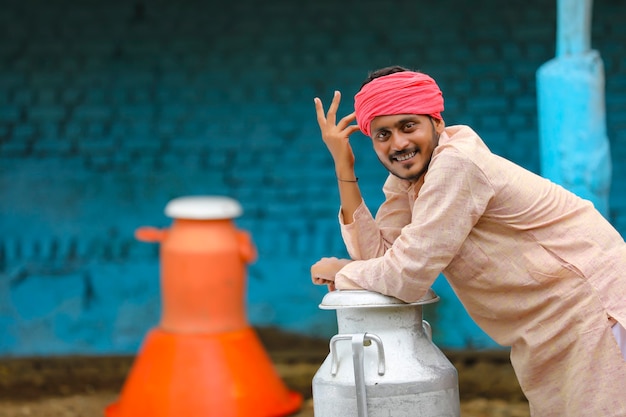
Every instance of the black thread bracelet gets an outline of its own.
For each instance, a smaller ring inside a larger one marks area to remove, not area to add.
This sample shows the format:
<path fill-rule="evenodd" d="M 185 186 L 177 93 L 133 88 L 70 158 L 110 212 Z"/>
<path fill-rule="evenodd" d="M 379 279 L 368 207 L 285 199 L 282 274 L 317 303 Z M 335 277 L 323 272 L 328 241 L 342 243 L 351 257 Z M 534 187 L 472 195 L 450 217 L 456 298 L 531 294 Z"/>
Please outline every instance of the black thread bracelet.
<path fill-rule="evenodd" d="M 348 180 L 342 179 L 337 177 L 337 180 L 341 182 L 347 182 L 356 183 L 358 182 L 358 178 L 357 176 L 355 180 Z"/>

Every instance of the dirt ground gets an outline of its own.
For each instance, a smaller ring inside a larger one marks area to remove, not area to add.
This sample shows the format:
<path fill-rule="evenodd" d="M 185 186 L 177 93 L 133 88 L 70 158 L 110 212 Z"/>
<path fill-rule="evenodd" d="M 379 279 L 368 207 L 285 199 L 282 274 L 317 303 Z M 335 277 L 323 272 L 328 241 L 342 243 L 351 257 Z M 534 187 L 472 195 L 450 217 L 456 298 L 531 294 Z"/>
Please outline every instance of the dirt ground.
<path fill-rule="evenodd" d="M 132 357 L 50 357 L 38 358 L 0 359 L 0 417 L 104 417 L 104 407 L 115 402 L 133 361 Z M 461 416 L 466 417 L 529 417 L 528 405 L 520 389 L 508 359 L 507 352 L 483 352 L 463 351 L 459 352 L 445 352 L 458 371 L 461 402 Z M 328 341 L 305 338 L 270 329 L 257 329 L 260 338 L 284 382 L 290 389 L 301 393 L 305 399 L 301 410 L 292 417 L 313 417 L 313 405 L 311 395 L 311 382 L 315 373 L 328 353 Z"/>

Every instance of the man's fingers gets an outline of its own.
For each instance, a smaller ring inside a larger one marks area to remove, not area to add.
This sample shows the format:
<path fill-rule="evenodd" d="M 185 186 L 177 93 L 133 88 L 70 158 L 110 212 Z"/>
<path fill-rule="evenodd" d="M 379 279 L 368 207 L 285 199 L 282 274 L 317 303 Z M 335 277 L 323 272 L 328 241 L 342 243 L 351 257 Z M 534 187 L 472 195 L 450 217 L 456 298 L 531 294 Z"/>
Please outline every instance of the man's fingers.
<path fill-rule="evenodd" d="M 321 101 L 317 96 L 314 100 L 318 124 L 319 124 L 320 128 L 324 127 L 326 123 L 326 118 L 324 112 L 323 105 Z"/>
<path fill-rule="evenodd" d="M 340 120 L 337 126 L 347 138 L 354 133 L 360 130 L 359 125 L 352 125 L 350 124 L 356 120 L 356 116 L 354 112 L 353 112 Z"/>
<path fill-rule="evenodd" d="M 357 130 L 358 130 L 358 126 L 350 124 L 355 121 L 356 117 L 354 112 L 342 118 L 337 124 L 337 128 L 343 132 L 346 136 L 347 137 L 349 136 Z"/>
<path fill-rule="evenodd" d="M 335 90 L 333 99 L 327 113 L 325 115 L 323 104 L 319 97 L 314 98 L 317 120 L 322 133 L 331 131 L 329 129 L 344 131 L 343 133 L 347 137 L 359 130 L 358 125 L 349 125 L 356 120 L 356 113 L 354 112 L 345 116 L 336 124 L 336 116 L 341 98 L 341 93 Z"/>
<path fill-rule="evenodd" d="M 327 285 L 334 284 L 333 281 L 330 280 L 317 277 L 316 277 L 314 278 L 313 279 L 313 283 L 316 285 Z"/>
<path fill-rule="evenodd" d="M 327 120 L 327 122 L 333 124 L 333 126 L 336 122 L 336 116 L 340 101 L 341 101 L 341 94 L 339 91 L 335 91 L 333 97 L 333 99 L 330 105 L 326 116 Z"/>
<path fill-rule="evenodd" d="M 337 125 L 339 127 L 342 129 L 346 127 L 351 123 L 356 120 L 356 116 L 355 112 L 352 113 L 347 115 L 342 118 Z"/>

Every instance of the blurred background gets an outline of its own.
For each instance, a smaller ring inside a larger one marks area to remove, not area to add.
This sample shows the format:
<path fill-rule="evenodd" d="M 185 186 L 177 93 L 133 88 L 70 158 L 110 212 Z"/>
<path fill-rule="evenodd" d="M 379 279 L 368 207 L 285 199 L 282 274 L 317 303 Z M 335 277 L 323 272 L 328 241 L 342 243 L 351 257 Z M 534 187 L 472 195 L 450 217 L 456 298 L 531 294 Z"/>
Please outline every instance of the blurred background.
<path fill-rule="evenodd" d="M 446 99 L 445 123 L 471 125 L 495 152 L 539 174 L 540 170 L 535 72 L 555 55 L 556 2 L 540 0 L 446 0 L 431 2 L 410 0 L 310 1 L 271 0 L 205 1 L 1 0 L 0 17 L 0 357 L 72 355 L 130 355 L 136 352 L 147 330 L 158 323 L 160 310 L 158 245 L 136 241 L 133 232 L 141 226 L 170 227 L 163 210 L 169 200 L 186 195 L 222 195 L 238 199 L 245 211 L 235 224 L 250 233 L 260 256 L 248 270 L 247 315 L 253 325 L 326 340 L 336 332 L 335 314 L 317 309 L 326 289 L 310 285 L 309 267 L 322 256 L 346 256 L 337 223 L 338 199 L 332 162 L 320 138 L 313 105 L 315 95 L 328 104 L 335 89 L 344 93 L 340 113 L 351 113 L 352 98 L 371 69 L 397 64 L 426 72 L 438 81 Z M 598 50 L 605 64 L 607 131 L 611 146 L 613 171 L 608 218 L 623 236 L 626 232 L 626 84 L 626 2 L 605 0 L 593 4 L 592 48 Z M 434 284 L 441 301 L 426 311 L 438 346 L 448 349 L 492 349 L 498 347 L 472 323 L 442 278 Z M 352 139 L 362 193 L 373 212 L 383 199 L 381 188 L 386 176 L 364 136 L 356 133 Z"/>

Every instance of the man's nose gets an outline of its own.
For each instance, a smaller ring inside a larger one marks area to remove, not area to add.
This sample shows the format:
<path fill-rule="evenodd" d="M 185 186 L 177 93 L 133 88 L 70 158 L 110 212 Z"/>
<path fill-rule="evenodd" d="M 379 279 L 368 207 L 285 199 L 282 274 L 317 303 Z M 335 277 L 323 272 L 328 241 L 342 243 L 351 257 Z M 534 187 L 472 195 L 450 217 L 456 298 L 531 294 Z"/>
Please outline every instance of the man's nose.
<path fill-rule="evenodd" d="M 409 141 L 407 136 L 397 133 L 393 133 L 391 138 L 393 150 L 398 151 L 396 150 L 401 150 L 405 149 L 410 146 L 410 141 Z"/>

